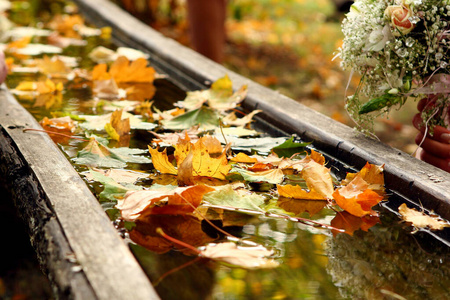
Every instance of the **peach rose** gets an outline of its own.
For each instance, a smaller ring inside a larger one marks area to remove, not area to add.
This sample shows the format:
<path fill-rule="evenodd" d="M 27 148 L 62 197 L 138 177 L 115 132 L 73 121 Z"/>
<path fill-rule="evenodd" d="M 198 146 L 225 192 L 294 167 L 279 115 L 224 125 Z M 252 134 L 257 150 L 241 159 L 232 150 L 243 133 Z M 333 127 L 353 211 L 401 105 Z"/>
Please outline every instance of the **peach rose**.
<path fill-rule="evenodd" d="M 412 17 L 412 12 L 410 9 L 409 5 L 403 3 L 399 5 L 388 6 L 385 11 L 385 16 L 387 16 L 390 20 L 395 29 L 393 33 L 395 35 L 400 35 L 399 33 L 406 35 L 414 29 L 415 25 L 408 20 Z"/>

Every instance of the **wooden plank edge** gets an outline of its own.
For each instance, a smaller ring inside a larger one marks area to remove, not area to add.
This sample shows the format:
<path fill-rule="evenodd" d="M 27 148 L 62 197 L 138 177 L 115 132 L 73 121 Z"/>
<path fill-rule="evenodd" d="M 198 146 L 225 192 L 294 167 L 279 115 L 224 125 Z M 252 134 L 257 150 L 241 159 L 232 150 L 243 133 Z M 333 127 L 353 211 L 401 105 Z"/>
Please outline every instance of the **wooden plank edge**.
<path fill-rule="evenodd" d="M 31 240 L 50 278 L 55 285 L 56 295 L 66 295 L 62 298 L 87 299 L 159 299 L 147 277 L 103 210 L 98 202 L 68 160 L 45 133 L 23 132 L 23 128 L 41 128 L 31 115 L 21 106 L 4 86 L 0 91 L 0 123 L 2 127 L 2 149 L 3 153 L 2 158 L 2 176 L 8 183 L 16 201 L 16 205 L 29 227 Z M 3 162 L 9 164 L 3 167 Z M 16 152 L 15 158 L 11 157 Z"/>
<path fill-rule="evenodd" d="M 215 63 L 195 52 L 162 35 L 141 22 L 109 1 L 103 0 L 92 1 L 86 0 L 75 0 L 90 22 L 98 26 L 110 26 L 113 30 L 113 34 L 119 42 L 151 54 L 151 60 L 171 76 L 176 76 L 181 72 L 182 76 L 178 79 L 188 87 L 195 88 L 205 86 L 228 73 L 233 82 L 234 86 L 248 85 L 250 91 L 242 106 L 247 109 L 263 109 L 261 117 L 268 122 L 291 134 L 295 133 L 305 140 L 312 140 L 317 148 L 345 163 L 360 168 L 367 162 L 385 166 L 386 186 L 401 195 L 432 210 L 446 218 L 450 219 L 450 174 L 414 158 L 407 154 L 368 137 L 343 124 L 337 122 L 277 92 L 262 86 Z"/>

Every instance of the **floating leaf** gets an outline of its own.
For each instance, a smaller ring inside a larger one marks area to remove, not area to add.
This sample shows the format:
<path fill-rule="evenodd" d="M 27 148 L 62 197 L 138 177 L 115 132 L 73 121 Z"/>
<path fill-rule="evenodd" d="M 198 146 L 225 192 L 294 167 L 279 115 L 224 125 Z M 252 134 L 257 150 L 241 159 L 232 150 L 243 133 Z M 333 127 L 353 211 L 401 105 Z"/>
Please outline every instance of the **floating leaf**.
<path fill-rule="evenodd" d="M 247 93 L 247 86 L 241 87 L 237 92 L 233 94 L 232 83 L 228 76 L 226 75 L 213 83 L 210 89 L 201 91 L 196 91 L 188 92 L 185 100 L 177 102 L 176 105 L 180 107 L 185 108 L 189 110 L 199 109 L 203 104 L 207 103 L 212 109 L 219 110 L 229 110 L 235 108 L 245 97 Z"/>
<path fill-rule="evenodd" d="M 153 164 L 156 170 L 157 169 L 160 173 L 165 174 L 171 174 L 175 175 L 177 174 L 177 170 L 169 161 L 166 153 L 166 149 L 165 148 L 163 152 L 160 152 L 156 149 L 154 149 L 149 146 L 148 148 L 151 155 Z"/>
<path fill-rule="evenodd" d="M 254 210 L 259 211 L 263 211 L 260 207 L 264 202 L 264 197 L 260 195 L 246 191 L 242 190 L 234 190 L 233 185 L 227 185 L 223 187 L 218 187 L 216 190 L 211 192 L 204 195 L 203 200 L 213 205 L 223 206 L 227 206 L 237 208 Z"/>
<path fill-rule="evenodd" d="M 112 113 L 101 115 L 81 115 L 80 117 L 84 118 L 86 121 L 80 124 L 80 127 L 86 130 L 104 131 L 105 125 L 110 122 Z M 123 111 L 121 119 L 130 119 L 130 129 L 146 130 L 150 130 L 155 129 L 156 125 L 152 123 L 144 122 L 136 116 Z"/>
<path fill-rule="evenodd" d="M 111 116 L 111 121 L 105 125 L 105 130 L 111 138 L 118 141 L 123 137 L 130 134 L 130 122 L 129 118 L 123 119 L 122 118 L 122 111 L 120 110 L 116 110 L 118 111 L 113 112 Z"/>
<path fill-rule="evenodd" d="M 148 190 L 132 192 L 128 192 L 123 200 L 119 200 L 117 207 L 121 212 L 123 219 L 130 221 L 144 218 L 149 215 L 156 214 L 167 214 L 176 215 L 190 213 L 194 211 L 193 207 L 197 207 L 201 202 L 203 195 L 214 190 L 213 188 L 202 185 L 195 185 L 197 186 L 183 187 L 178 187 L 169 191 L 165 189 L 163 190 Z"/>
<path fill-rule="evenodd" d="M 413 226 L 417 228 L 428 228 L 432 230 L 441 230 L 446 227 L 450 227 L 450 224 L 441 218 L 437 216 L 432 216 L 428 215 L 423 212 L 420 212 L 413 208 L 408 208 L 406 204 L 404 203 L 399 206 L 399 212 L 401 215 L 403 220 L 407 222 L 412 223 Z"/>
<path fill-rule="evenodd" d="M 229 136 L 241 137 L 246 136 L 253 136 L 259 134 L 257 131 L 251 129 L 247 129 L 241 126 L 239 127 L 226 127 L 216 128 L 213 135 L 218 136 L 222 135 Z"/>
<path fill-rule="evenodd" d="M 265 171 L 257 172 L 255 172 L 240 168 L 233 168 L 231 172 L 236 172 L 240 174 L 244 179 L 245 180 L 251 182 L 266 182 L 274 184 L 279 184 L 283 181 L 284 177 L 284 174 L 282 170 L 278 169 L 273 169 Z"/>
<path fill-rule="evenodd" d="M 377 193 L 367 188 L 369 185 L 358 175 L 346 186 L 342 188 L 336 190 L 333 194 L 334 199 L 339 206 L 346 211 L 355 216 L 360 217 L 367 215 L 375 215 L 371 208 L 378 203 L 384 198 Z"/>
<path fill-rule="evenodd" d="M 301 186 L 295 185 L 277 185 L 277 190 L 280 196 L 288 198 L 307 200 L 325 200 L 328 199 L 313 189 L 309 191 L 304 190 Z"/>
<path fill-rule="evenodd" d="M 231 136 L 226 136 L 226 142 L 222 135 L 217 135 L 216 138 L 223 144 L 230 143 L 232 149 L 239 150 L 248 151 L 255 150 L 259 152 L 265 153 L 269 153 L 272 149 L 274 147 L 286 141 L 286 138 L 281 137 L 275 138 L 271 137 L 253 138 L 239 138 Z"/>
<path fill-rule="evenodd" d="M 132 191 L 141 190 L 144 188 L 141 186 L 137 186 L 132 183 L 128 175 L 124 175 L 123 171 L 124 172 L 130 172 L 122 170 L 121 171 L 108 170 L 104 171 L 100 170 L 96 171 L 90 170 L 84 173 L 87 179 L 92 180 L 99 182 L 103 185 L 104 189 L 99 195 L 100 201 L 116 201 L 123 198 L 127 192 Z M 127 176 L 126 180 L 124 180 L 124 176 Z"/>
<path fill-rule="evenodd" d="M 327 199 L 332 199 L 334 190 L 333 181 L 329 169 L 318 163 L 312 160 L 305 165 L 302 171 L 302 177 L 304 178 L 309 189 L 315 191 L 323 197 Z"/>
<path fill-rule="evenodd" d="M 309 145 L 311 143 L 304 142 L 300 143 L 294 141 L 294 137 L 292 137 L 288 140 L 287 140 L 283 143 L 273 148 L 272 151 L 278 155 L 280 157 L 284 157 L 288 158 L 295 154 L 298 154 L 305 153 L 305 146 Z"/>
<path fill-rule="evenodd" d="M 231 158 L 230 161 L 234 162 L 243 163 L 254 163 L 258 162 L 258 159 L 254 157 L 250 157 L 246 154 L 242 152 L 241 152 L 236 155 L 236 156 Z"/>
<path fill-rule="evenodd" d="M 72 159 L 75 164 L 84 165 L 95 167 L 123 168 L 127 166 L 127 163 L 151 163 L 151 160 L 146 157 L 140 156 L 136 156 L 136 154 L 142 154 L 146 152 L 145 150 L 128 148 L 127 147 L 119 148 L 112 149 L 100 144 L 92 137 L 87 146 L 78 152 L 78 156 Z"/>
<path fill-rule="evenodd" d="M 235 243 L 229 242 L 216 244 L 211 244 L 201 251 L 201 256 L 231 265 L 249 269 L 264 268 L 273 268 L 278 267 L 278 263 L 272 259 L 266 258 L 273 254 L 273 251 L 268 250 L 262 246 L 259 245 L 254 247 L 238 247 Z"/>
<path fill-rule="evenodd" d="M 206 107 L 207 106 L 203 106 L 199 108 L 185 113 L 175 117 L 169 120 L 163 120 L 162 122 L 163 126 L 167 129 L 176 130 L 181 130 L 188 129 L 194 126 L 198 125 L 201 130 L 207 130 L 214 129 L 219 126 L 219 116 L 216 111 Z"/>
<path fill-rule="evenodd" d="M 346 185 L 358 175 L 366 182 L 370 185 L 367 187 L 376 192 L 381 196 L 385 196 L 384 181 L 383 166 L 379 166 L 368 163 L 357 173 L 348 173 L 345 180 L 342 183 L 342 185 Z"/>
<path fill-rule="evenodd" d="M 237 118 L 236 114 L 233 112 L 229 114 L 222 119 L 222 121 L 225 125 L 232 126 L 244 126 L 250 123 L 255 115 L 263 111 L 261 110 L 253 110 L 252 112 L 248 114 L 241 118 Z"/>
<path fill-rule="evenodd" d="M 116 83 L 128 82 L 141 83 L 153 83 L 155 76 L 155 70 L 151 67 L 147 67 L 148 61 L 144 58 L 139 58 L 134 61 L 130 62 L 125 56 L 119 56 L 110 67 L 108 73 L 106 64 L 100 64 L 95 66 L 92 73 L 92 79 L 97 80 L 114 79 Z"/>
<path fill-rule="evenodd" d="M 198 218 L 187 215 L 170 216 L 170 217 L 159 215 L 151 215 L 142 220 L 140 219 L 136 221 L 136 225 L 130 233 L 131 240 L 140 245 L 156 253 L 164 253 L 174 248 L 180 250 L 185 254 L 197 254 L 187 249 L 182 247 L 178 244 L 172 242 L 164 238 L 159 233 L 155 232 L 157 228 L 161 228 L 170 236 L 178 240 L 189 244 L 195 247 L 197 247 L 213 241 L 214 239 L 207 235 L 202 229 L 201 221 Z"/>

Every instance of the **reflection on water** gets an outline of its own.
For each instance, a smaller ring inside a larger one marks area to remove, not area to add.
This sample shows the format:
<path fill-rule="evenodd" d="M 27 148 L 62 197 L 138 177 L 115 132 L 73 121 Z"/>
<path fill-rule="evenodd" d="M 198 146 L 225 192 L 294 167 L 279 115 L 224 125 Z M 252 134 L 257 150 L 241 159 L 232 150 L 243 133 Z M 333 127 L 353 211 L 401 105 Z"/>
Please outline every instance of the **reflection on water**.
<path fill-rule="evenodd" d="M 248 240 L 257 242 L 275 251 L 275 259 L 281 263 L 277 269 L 257 270 L 248 270 L 227 267 L 213 262 L 198 261 L 165 277 L 156 288 L 163 299 L 173 299 L 187 295 L 196 299 L 440 299 L 450 299 L 450 290 L 447 283 L 450 278 L 450 253 L 448 247 L 422 231 L 412 235 L 408 225 L 400 223 L 398 217 L 386 210 L 382 209 L 381 224 L 377 224 L 366 232 L 358 229 L 353 236 L 346 234 L 338 234 L 334 238 L 329 230 L 313 228 L 291 221 L 260 218 L 254 218 L 246 225 L 232 228 L 233 234 Z M 138 245 L 131 246 L 153 283 L 162 276 L 174 269 L 196 258 L 179 250 L 172 250 L 161 255 L 149 251 Z M 323 221 L 331 217 L 323 212 L 317 217 Z M 165 225 L 156 219 L 152 220 L 154 226 Z M 175 227 L 182 227 L 184 223 L 178 220 Z M 210 239 L 217 237 L 210 233 Z M 205 236 L 205 232 L 198 235 Z"/>

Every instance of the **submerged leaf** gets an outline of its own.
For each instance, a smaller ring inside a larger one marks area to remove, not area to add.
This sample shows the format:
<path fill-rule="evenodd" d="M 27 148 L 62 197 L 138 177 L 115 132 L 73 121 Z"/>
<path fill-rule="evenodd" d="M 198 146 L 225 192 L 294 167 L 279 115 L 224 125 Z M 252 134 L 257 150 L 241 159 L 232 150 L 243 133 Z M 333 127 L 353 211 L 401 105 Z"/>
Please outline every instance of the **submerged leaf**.
<path fill-rule="evenodd" d="M 273 251 L 268 250 L 262 246 L 248 247 L 238 247 L 235 243 L 229 242 L 216 244 L 211 244 L 201 251 L 201 256 L 236 266 L 249 269 L 264 268 L 273 268 L 278 267 L 278 263 L 272 259 L 266 258 L 273 254 Z"/>

